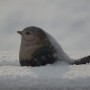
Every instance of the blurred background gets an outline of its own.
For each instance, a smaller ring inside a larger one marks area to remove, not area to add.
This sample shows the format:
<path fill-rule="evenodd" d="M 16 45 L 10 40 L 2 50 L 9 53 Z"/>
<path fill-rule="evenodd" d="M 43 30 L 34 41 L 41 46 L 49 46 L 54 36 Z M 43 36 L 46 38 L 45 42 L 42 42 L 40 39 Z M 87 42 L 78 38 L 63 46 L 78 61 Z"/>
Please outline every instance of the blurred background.
<path fill-rule="evenodd" d="M 22 29 L 28 26 L 36 26 L 41 28 L 53 36 L 57 41 L 61 45 L 65 52 L 69 53 L 69 51 L 76 51 L 78 54 L 78 51 L 90 51 L 90 12 L 90 0 L 0 0 L 0 50 L 6 50 L 4 51 L 10 50 L 19 51 L 20 42 L 21 38 L 19 34 L 17 34 L 17 31 Z"/>

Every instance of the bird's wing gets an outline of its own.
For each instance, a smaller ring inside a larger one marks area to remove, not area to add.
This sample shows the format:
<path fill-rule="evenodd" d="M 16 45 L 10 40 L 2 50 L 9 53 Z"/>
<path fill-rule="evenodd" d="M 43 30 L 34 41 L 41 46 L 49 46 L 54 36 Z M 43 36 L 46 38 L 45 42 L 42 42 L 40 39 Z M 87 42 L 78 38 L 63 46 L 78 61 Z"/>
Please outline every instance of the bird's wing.
<path fill-rule="evenodd" d="M 32 54 L 32 60 L 31 61 L 35 64 L 37 64 L 37 66 L 46 65 L 47 64 L 51 64 L 55 62 L 56 61 L 56 57 L 54 57 L 53 53 L 54 55 L 53 50 L 49 49 L 51 48 L 46 47 L 42 47 L 38 49 Z"/>

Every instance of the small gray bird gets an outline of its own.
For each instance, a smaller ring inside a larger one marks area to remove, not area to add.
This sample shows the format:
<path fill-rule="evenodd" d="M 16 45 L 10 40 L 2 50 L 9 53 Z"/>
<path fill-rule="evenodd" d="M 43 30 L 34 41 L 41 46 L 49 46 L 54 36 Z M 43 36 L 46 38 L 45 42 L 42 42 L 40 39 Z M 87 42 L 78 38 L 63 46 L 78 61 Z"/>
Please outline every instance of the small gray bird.
<path fill-rule="evenodd" d="M 20 65 L 23 66 L 40 66 L 48 64 L 52 64 L 58 61 L 64 61 L 68 63 L 69 64 L 76 64 L 76 65 L 89 63 L 90 61 L 90 56 L 85 57 L 81 59 L 77 60 L 74 61 L 67 56 L 64 52 L 59 44 L 47 33 L 40 28 L 33 26 L 31 26 L 26 28 L 22 31 L 17 31 L 21 36 L 21 44 L 20 48 L 19 57 Z"/>
<path fill-rule="evenodd" d="M 30 27 L 25 28 L 23 31 L 17 31 L 20 35 L 21 33 L 21 43 L 19 57 L 20 65 L 23 66 L 39 66 L 48 64 L 52 64 L 53 63 L 57 60 L 55 56 L 54 55 L 55 51 L 56 52 L 52 45 L 51 44 L 45 32 L 41 29 L 37 27 L 32 26 Z"/>

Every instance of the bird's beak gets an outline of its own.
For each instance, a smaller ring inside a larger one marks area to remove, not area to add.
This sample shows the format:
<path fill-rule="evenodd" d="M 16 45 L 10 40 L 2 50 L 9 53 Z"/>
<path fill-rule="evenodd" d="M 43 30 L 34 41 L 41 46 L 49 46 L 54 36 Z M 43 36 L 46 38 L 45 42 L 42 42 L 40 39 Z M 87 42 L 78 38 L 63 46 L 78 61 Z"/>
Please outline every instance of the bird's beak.
<path fill-rule="evenodd" d="M 22 35 L 22 31 L 17 31 L 17 34 L 18 32 L 21 36 Z"/>

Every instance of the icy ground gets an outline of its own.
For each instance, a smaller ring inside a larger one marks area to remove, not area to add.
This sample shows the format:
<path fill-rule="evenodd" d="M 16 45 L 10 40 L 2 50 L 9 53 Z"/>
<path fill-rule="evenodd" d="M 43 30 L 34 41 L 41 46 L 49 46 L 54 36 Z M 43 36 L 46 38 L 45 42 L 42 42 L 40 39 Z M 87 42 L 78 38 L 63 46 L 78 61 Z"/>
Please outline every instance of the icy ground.
<path fill-rule="evenodd" d="M 62 63 L 51 65 L 44 66 L 38 67 L 22 67 L 19 65 L 18 54 L 17 52 L 7 52 L 4 51 L 0 52 L 0 90 L 90 90 L 90 64 L 84 65 L 67 65 Z M 77 58 L 82 57 L 86 55 L 90 54 L 90 51 L 89 53 L 85 52 L 83 54 L 83 52 L 79 54 L 80 55 L 74 53 L 70 53 L 70 57 L 71 55 L 74 59 L 75 57 Z"/>

